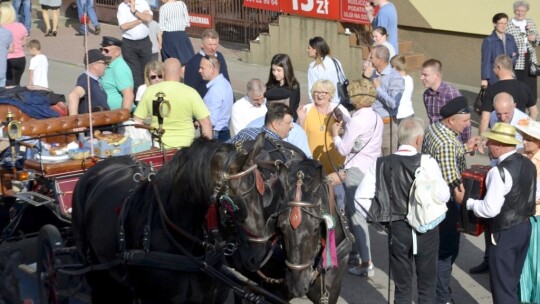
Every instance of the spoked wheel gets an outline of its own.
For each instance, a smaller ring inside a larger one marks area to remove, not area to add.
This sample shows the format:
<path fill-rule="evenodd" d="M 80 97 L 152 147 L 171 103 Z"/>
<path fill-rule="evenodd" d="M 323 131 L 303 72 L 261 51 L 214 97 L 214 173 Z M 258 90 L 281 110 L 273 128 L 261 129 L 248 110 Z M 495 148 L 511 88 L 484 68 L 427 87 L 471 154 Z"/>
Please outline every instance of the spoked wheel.
<path fill-rule="evenodd" d="M 52 225 L 45 225 L 40 229 L 38 237 L 37 273 L 39 284 L 38 284 L 41 303 L 46 304 L 50 303 L 51 304 L 68 303 L 70 299 L 60 295 L 59 293 L 62 289 L 67 288 L 65 280 L 59 277 L 55 267 L 61 265 L 61 260 L 56 256 L 54 250 L 63 247 L 63 242 L 62 237 L 58 229 Z"/>

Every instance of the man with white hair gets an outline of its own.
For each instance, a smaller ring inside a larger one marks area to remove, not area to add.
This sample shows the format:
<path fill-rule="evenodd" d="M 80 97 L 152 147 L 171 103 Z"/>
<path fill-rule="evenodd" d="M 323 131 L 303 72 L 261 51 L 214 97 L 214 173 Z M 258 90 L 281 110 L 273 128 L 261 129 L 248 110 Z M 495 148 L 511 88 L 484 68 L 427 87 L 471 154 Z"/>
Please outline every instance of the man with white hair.
<path fill-rule="evenodd" d="M 266 103 L 266 99 L 264 95 L 266 88 L 260 79 L 253 78 L 247 84 L 247 95 L 237 101 L 232 105 L 231 120 L 231 135 L 239 134 L 237 133 L 246 127 L 248 123 L 256 119 L 265 115 L 267 111 Z"/>

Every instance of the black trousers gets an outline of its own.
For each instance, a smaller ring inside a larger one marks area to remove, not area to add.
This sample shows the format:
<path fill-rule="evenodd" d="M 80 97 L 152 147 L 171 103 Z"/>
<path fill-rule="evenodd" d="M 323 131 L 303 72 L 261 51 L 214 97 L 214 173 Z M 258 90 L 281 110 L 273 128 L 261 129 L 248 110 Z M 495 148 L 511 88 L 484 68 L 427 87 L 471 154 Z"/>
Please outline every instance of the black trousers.
<path fill-rule="evenodd" d="M 131 40 L 123 37 L 122 44 L 122 55 L 124 59 L 130 68 L 132 72 L 134 81 L 134 86 L 133 90 L 136 91 L 139 86 L 144 83 L 144 69 L 147 63 L 151 61 L 152 55 L 152 45 L 149 37 L 139 40 Z"/>
<path fill-rule="evenodd" d="M 528 52 L 525 58 L 525 66 L 524 70 L 515 70 L 516 79 L 526 83 L 533 93 L 535 101 L 537 100 L 537 77 L 532 77 L 528 75 L 528 73 L 530 66 L 530 62 L 529 55 Z"/>
<path fill-rule="evenodd" d="M 439 238 L 440 238 L 437 269 L 437 304 L 452 302 L 452 292 L 450 286 L 452 275 L 453 264 L 459 253 L 460 233 L 456 227 L 459 216 L 459 207 L 454 201 L 452 197 L 447 204 L 448 210 L 446 214 L 446 217 L 439 226 Z"/>
<path fill-rule="evenodd" d="M 413 247 L 412 228 L 405 220 L 392 222 L 391 233 L 395 238 L 391 247 L 391 269 L 395 285 L 394 304 L 408 303 L 412 303 L 413 263 L 416 267 L 418 298 L 418 304 L 431 304 L 436 302 L 437 270 L 437 262 L 439 246 L 439 231 L 437 227 L 423 234 L 417 232 L 417 255 L 413 255 Z"/>
<path fill-rule="evenodd" d="M 520 303 L 518 295 L 518 288 L 520 277 L 529 246 L 531 231 L 531 225 L 529 219 L 506 230 L 494 233 L 493 234 L 496 245 L 491 246 L 489 254 L 490 278 L 490 285 L 494 304 L 516 304 Z"/>
<path fill-rule="evenodd" d="M 21 57 L 19 58 L 15 58 L 9 59 L 7 60 L 6 81 L 6 85 L 9 86 L 16 85 L 20 85 L 20 81 L 23 74 L 25 70 L 26 63 L 26 59 L 25 57 Z"/>

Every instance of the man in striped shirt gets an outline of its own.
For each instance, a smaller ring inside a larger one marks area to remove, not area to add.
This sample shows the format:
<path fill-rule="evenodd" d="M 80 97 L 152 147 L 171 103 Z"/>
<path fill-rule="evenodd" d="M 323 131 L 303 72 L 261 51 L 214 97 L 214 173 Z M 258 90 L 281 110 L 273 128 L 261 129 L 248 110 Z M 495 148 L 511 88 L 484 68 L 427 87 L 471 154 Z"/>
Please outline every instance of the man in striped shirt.
<path fill-rule="evenodd" d="M 458 140 L 458 135 L 463 133 L 465 129 L 470 128 L 470 114 L 467 99 L 461 95 L 447 102 L 440 110 L 441 121 L 431 124 L 426 131 L 422 148 L 422 153 L 431 155 L 438 163 L 441 169 L 443 177 L 453 193 L 461 182 L 461 172 L 466 168 L 465 153 L 474 153 L 482 139 L 477 136 L 469 140 L 465 145 Z M 453 195 L 447 205 L 448 209 L 445 220 L 439 226 L 440 241 L 437 268 L 437 303 L 452 303 L 452 298 L 450 286 L 452 266 L 459 252 L 460 235 L 456 228 L 459 213 Z"/>

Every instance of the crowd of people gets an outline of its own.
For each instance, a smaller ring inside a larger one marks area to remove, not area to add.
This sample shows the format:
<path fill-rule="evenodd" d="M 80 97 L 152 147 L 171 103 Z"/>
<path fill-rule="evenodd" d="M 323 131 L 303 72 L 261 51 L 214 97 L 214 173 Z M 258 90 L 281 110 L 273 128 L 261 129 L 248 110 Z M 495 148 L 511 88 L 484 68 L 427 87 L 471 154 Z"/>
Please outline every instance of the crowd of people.
<path fill-rule="evenodd" d="M 481 86 L 486 89 L 478 134 L 472 134 L 468 101 L 456 87 L 443 80 L 443 62 L 430 58 L 422 64 L 420 79 L 424 87 L 423 99 L 428 118 L 427 125 L 415 115 L 412 104 L 413 82 L 407 71 L 406 57 L 399 52 L 396 8 L 389 0 L 375 0 L 366 6 L 367 15 L 372 24 L 373 47 L 363 65 L 363 79 L 350 81 L 347 88 L 348 99 L 337 93 L 344 75 L 341 62 L 331 54 L 331 46 L 319 35 L 307 41 L 307 56 L 313 60 L 307 68 L 308 103 L 301 103 L 302 88 L 294 73 L 293 63 L 288 54 L 275 54 L 269 63 L 269 72 L 267 81 L 254 78 L 247 83 L 245 97 L 235 101 L 225 57 L 218 51 L 219 35 L 213 28 L 202 31 L 200 50 L 196 51 L 184 30 L 190 26 L 188 8 L 182 0 L 168 0 L 160 7 L 159 22 L 154 21 L 151 8 L 146 0 L 125 0 L 118 5 L 117 19 L 123 38 L 104 36 L 99 47 L 91 47 L 84 57 L 85 70 L 78 78 L 67 98 L 69 115 L 123 108 L 132 112 L 135 122 L 158 127 L 153 102 L 161 96 L 170 102 L 169 116 L 164 119 L 162 144 L 167 148 L 188 147 L 196 136 L 232 143 L 253 139 L 263 131 L 268 138 L 287 141 L 301 149 L 308 157 L 318 160 L 334 187 L 337 205 L 347 214 L 356 241 L 349 259 L 348 273 L 360 276 L 374 276 L 377 262 L 371 255 L 368 222 L 381 222 L 397 241 L 390 247 L 391 269 L 395 285 L 394 303 L 412 303 L 413 275 L 417 276 L 418 303 L 454 303 L 450 286 L 453 265 L 459 253 L 460 234 L 457 228 L 460 207 L 471 210 L 479 217 L 492 219 L 486 225 L 486 249 L 484 259 L 471 273 L 489 272 L 494 303 L 540 302 L 540 281 L 537 276 L 540 227 L 534 218 L 540 197 L 536 177 L 540 163 L 540 123 L 536 122 L 537 80 L 528 73 L 530 64 L 538 62 L 534 48 L 540 44 L 540 36 L 533 20 L 525 18 L 530 5 L 525 1 L 515 1 L 513 19 L 503 12 L 493 15 L 493 31 L 482 43 Z M 38 40 L 28 41 L 29 29 L 11 4 L 2 3 L 0 7 L 0 52 L 0 76 L 0 86 L 19 85 L 25 64 L 24 47 L 30 51 L 29 84 L 48 88 L 47 71 L 49 65 Z M 446 202 L 448 209 L 441 224 L 424 233 L 416 232 L 407 221 L 409 191 L 419 167 L 429 168 L 434 179 L 443 180 L 447 187 L 433 194 Z M 487 194 L 483 200 L 465 199 L 460 174 L 467 168 L 465 155 L 483 151 L 484 146 L 488 147 L 493 167 L 487 175 Z M 90 22 L 96 35 L 101 31 L 91 0 L 78 0 L 78 7 L 82 25 L 78 34 L 87 35 Z M 58 2 L 41 0 L 46 25 L 45 36 L 56 36 Z M 52 27 L 45 12 L 51 10 L 53 18 Z"/>

